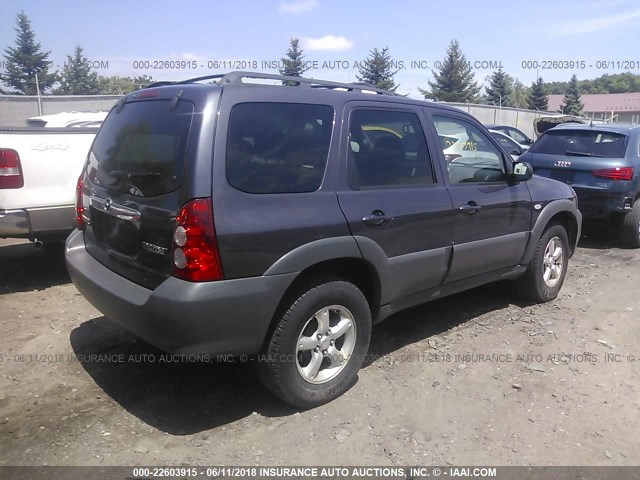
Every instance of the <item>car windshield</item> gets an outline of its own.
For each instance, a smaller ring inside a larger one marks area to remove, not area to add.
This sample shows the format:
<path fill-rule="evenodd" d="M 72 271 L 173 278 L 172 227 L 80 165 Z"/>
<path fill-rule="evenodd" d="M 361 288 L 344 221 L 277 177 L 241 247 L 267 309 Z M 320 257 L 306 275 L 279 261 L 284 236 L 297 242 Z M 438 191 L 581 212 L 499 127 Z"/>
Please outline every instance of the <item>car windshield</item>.
<path fill-rule="evenodd" d="M 613 132 L 606 132 L 594 130 L 550 130 L 543 135 L 533 146 L 530 150 L 531 153 L 549 154 L 552 155 L 589 156 L 609 158 L 619 158 L 624 157 L 626 142 L 626 135 Z"/>

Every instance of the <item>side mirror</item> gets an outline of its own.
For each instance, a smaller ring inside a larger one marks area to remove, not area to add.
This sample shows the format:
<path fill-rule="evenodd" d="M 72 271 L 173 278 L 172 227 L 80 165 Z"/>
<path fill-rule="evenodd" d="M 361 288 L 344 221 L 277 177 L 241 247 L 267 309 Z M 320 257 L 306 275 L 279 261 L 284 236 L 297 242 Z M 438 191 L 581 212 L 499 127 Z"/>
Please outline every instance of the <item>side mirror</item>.
<path fill-rule="evenodd" d="M 531 179 L 533 175 L 533 168 L 529 163 L 525 162 L 517 162 L 513 164 L 512 180 L 516 181 L 527 181 Z"/>
<path fill-rule="evenodd" d="M 515 147 L 510 151 L 508 152 L 512 155 L 521 156 L 524 152 L 521 148 L 513 146 Z"/>

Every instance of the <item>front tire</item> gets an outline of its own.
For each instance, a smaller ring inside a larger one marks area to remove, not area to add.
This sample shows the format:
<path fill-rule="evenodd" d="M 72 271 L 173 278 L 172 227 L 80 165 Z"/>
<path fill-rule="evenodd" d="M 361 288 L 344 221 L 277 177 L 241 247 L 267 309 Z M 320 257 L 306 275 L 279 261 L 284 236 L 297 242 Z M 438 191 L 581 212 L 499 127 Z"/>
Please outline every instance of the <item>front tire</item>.
<path fill-rule="evenodd" d="M 527 271 L 519 281 L 520 292 L 526 297 L 538 303 L 548 302 L 556 298 L 563 284 L 567 271 L 569 255 L 569 242 L 566 230 L 561 224 L 553 224 L 544 231 L 538 242 Z"/>
<path fill-rule="evenodd" d="M 260 378 L 271 391 L 285 402 L 300 408 L 311 408 L 330 401 L 341 395 L 353 385 L 368 349 L 371 332 L 371 312 L 365 296 L 356 286 L 348 282 L 339 280 L 313 284 L 291 302 L 275 329 L 264 354 L 258 357 L 257 367 Z"/>
<path fill-rule="evenodd" d="M 627 247 L 632 248 L 640 248 L 640 200 L 636 200 L 632 210 L 625 215 L 621 223 L 621 236 L 623 244 Z"/>

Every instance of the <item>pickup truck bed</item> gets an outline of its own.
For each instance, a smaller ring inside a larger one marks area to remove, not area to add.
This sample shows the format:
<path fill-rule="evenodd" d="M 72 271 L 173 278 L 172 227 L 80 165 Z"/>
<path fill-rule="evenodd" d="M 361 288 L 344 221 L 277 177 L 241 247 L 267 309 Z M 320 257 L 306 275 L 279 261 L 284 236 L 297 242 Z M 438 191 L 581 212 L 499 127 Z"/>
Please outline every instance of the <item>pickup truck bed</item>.
<path fill-rule="evenodd" d="M 0 181 L 0 238 L 27 238 L 33 241 L 51 241 L 64 239 L 73 229 L 75 214 L 75 186 L 90 147 L 98 129 L 69 127 L 57 128 L 27 127 L 0 128 L 0 150 L 9 149 L 18 153 L 21 173 L 23 177 L 23 186 L 19 188 L 3 188 Z"/>

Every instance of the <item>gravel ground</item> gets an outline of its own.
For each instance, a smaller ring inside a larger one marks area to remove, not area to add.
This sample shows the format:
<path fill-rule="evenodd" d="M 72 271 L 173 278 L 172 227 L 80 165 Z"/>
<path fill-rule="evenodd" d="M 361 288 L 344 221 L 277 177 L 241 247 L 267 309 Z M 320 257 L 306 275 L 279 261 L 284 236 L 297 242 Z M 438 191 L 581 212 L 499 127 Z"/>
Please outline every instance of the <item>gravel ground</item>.
<path fill-rule="evenodd" d="M 157 464 L 250 465 L 448 465 L 640 465 L 640 334 L 637 326 L 640 297 L 637 293 L 639 251 L 622 249 L 609 240 L 609 232 L 596 232 L 583 240 L 570 265 L 564 288 L 556 301 L 542 305 L 524 304 L 507 283 L 497 283 L 400 313 L 374 328 L 369 358 L 354 387 L 342 397 L 320 408 L 299 412 L 281 403 L 261 387 L 249 363 L 161 363 L 167 356 L 135 338 L 92 308 L 69 281 L 61 252 L 46 252 L 20 241 L 0 240 L 0 465 L 153 465 Z"/>

